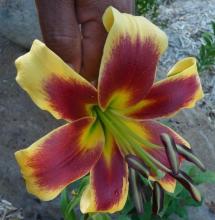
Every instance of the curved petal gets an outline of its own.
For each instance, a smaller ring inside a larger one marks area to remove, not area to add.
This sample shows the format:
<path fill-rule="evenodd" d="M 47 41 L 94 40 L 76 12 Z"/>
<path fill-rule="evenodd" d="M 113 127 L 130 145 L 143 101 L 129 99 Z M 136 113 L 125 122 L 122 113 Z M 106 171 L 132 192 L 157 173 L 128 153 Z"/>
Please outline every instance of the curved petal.
<path fill-rule="evenodd" d="M 157 122 L 150 120 L 124 120 L 124 123 L 135 132 L 139 136 L 146 140 L 155 145 L 158 145 L 155 147 L 151 147 L 143 145 L 141 146 L 156 159 L 166 166 L 166 167 L 170 168 L 170 166 L 166 153 L 165 149 L 160 139 L 160 134 L 162 133 L 166 133 L 173 137 L 177 144 L 183 144 L 188 147 L 190 147 L 189 143 L 178 134 L 175 132 L 170 128 Z M 174 192 L 175 186 L 176 183 L 174 179 L 168 175 L 167 175 L 160 181 L 158 181 L 166 191 L 170 192 Z M 153 180 L 154 178 L 155 177 L 150 178 Z"/>
<path fill-rule="evenodd" d="M 121 210 L 124 206 L 127 199 L 128 189 L 128 173 L 127 166 L 123 158 L 120 153 L 118 148 L 113 138 L 110 134 L 107 134 L 105 138 L 106 142 L 104 148 L 103 153 L 101 157 L 91 172 L 90 179 L 90 183 L 85 190 L 82 196 L 80 206 L 82 213 L 93 212 L 105 212 L 112 213 Z"/>
<path fill-rule="evenodd" d="M 58 128 L 45 136 L 27 148 L 19 151 L 15 152 L 16 159 L 21 169 L 21 172 L 26 182 L 26 185 L 28 192 L 36 196 L 42 200 L 50 200 L 54 198 L 69 184 L 87 174 L 98 160 L 102 152 L 102 148 L 104 143 L 102 130 L 99 123 L 95 122 L 95 118 L 83 118 Z"/>
<path fill-rule="evenodd" d="M 163 53 L 167 46 L 167 38 L 164 32 L 162 32 L 159 28 L 143 17 L 133 16 L 128 14 L 122 13 L 111 7 L 109 7 L 106 11 L 103 17 L 103 22 L 106 29 L 109 32 L 107 38 L 105 45 L 100 69 L 98 87 L 99 104 L 104 109 L 108 107 L 108 106 L 115 109 L 123 109 L 131 106 L 137 103 L 144 98 L 154 82 L 156 66 L 160 55 Z"/>
<path fill-rule="evenodd" d="M 188 57 L 178 62 L 169 72 L 166 79 L 160 81 L 154 84 L 147 96 L 143 100 L 142 102 L 130 109 L 124 111 L 124 114 L 129 115 L 136 118 L 143 119 L 148 119 L 165 117 L 169 117 L 175 114 L 179 111 L 184 108 L 193 108 L 198 100 L 200 100 L 204 96 L 201 85 L 200 79 L 198 75 L 196 63 L 196 58 Z"/>
<path fill-rule="evenodd" d="M 49 111 L 52 115 L 58 119 L 76 120 L 82 117 L 89 116 L 90 112 L 89 111 L 90 106 L 97 103 L 97 92 L 95 88 L 66 64 L 55 54 L 41 42 L 39 40 L 35 40 L 29 52 L 18 58 L 15 62 L 18 73 L 16 79 L 20 86 L 30 95 L 32 99 L 41 109 Z"/>
<path fill-rule="evenodd" d="M 159 181 L 160 184 L 165 191 L 172 193 L 174 193 L 174 192 L 176 185 L 176 181 L 177 183 L 176 179 L 171 176 L 172 175 L 167 174 L 164 176 L 165 177 L 160 180 Z"/>

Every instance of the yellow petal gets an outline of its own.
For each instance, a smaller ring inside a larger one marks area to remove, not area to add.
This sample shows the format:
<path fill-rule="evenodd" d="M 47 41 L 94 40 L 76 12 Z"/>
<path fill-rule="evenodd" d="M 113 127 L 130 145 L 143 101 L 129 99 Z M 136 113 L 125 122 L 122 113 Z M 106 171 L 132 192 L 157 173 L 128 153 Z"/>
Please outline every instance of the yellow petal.
<path fill-rule="evenodd" d="M 73 120 L 90 115 L 90 106 L 97 103 L 97 91 L 92 85 L 79 75 L 71 68 L 59 57 L 42 43 L 38 40 L 35 40 L 29 52 L 18 58 L 15 62 L 18 73 L 16 79 L 19 85 L 29 94 L 32 99 L 41 109 L 49 111 L 56 119 L 64 118 L 62 119 Z"/>
<path fill-rule="evenodd" d="M 82 213 L 95 212 L 104 212 L 113 213 L 121 210 L 124 206 L 127 199 L 128 191 L 128 171 L 127 166 L 111 134 L 106 134 L 106 142 L 103 151 L 102 155 L 99 160 L 91 171 L 90 176 L 90 183 L 85 190 L 83 194 L 81 199 L 80 206 Z"/>
<path fill-rule="evenodd" d="M 101 155 L 104 142 L 103 132 L 99 123 L 95 122 L 94 118 L 86 117 L 88 118 L 83 118 L 58 128 L 48 134 L 36 142 L 26 149 L 20 150 L 15 153 L 16 159 L 20 167 L 21 171 L 26 183 L 27 191 L 40 199 L 45 201 L 54 199 L 66 186 L 85 175 L 90 171 Z"/>
<path fill-rule="evenodd" d="M 155 76 L 156 66 L 160 55 L 164 52 L 167 47 L 167 37 L 164 32 L 145 18 L 141 16 L 135 16 L 124 13 L 121 13 L 113 7 L 109 7 L 106 11 L 103 17 L 103 22 L 108 34 L 104 49 L 100 70 L 98 87 L 99 93 L 99 100 L 100 106 L 104 109 L 108 107 L 108 106 L 115 109 L 122 110 L 125 108 L 130 107 L 142 100 L 145 95 L 147 94 L 153 83 Z"/>
<path fill-rule="evenodd" d="M 140 119 L 147 119 L 160 118 L 171 117 L 182 109 L 187 108 L 192 108 L 195 106 L 196 102 L 203 98 L 204 94 L 203 93 L 199 75 L 197 70 L 196 59 L 192 57 L 188 57 L 176 63 L 167 75 L 167 78 L 157 82 L 152 87 L 150 91 L 142 101 L 135 106 L 129 109 L 124 109 L 121 113 Z"/>

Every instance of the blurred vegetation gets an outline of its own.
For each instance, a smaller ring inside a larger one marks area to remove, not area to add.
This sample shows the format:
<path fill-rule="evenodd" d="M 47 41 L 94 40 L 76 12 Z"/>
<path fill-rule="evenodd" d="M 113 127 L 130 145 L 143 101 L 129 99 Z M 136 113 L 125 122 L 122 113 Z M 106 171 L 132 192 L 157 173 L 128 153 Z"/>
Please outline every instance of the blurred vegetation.
<path fill-rule="evenodd" d="M 211 32 L 204 32 L 202 35 L 202 45 L 201 45 L 199 53 L 197 57 L 198 63 L 198 68 L 199 72 L 201 72 L 211 68 L 214 64 L 215 66 L 215 21 L 213 21 L 211 22 L 212 30 Z"/>
<path fill-rule="evenodd" d="M 159 8 L 158 1 L 156 0 L 136 0 L 136 14 L 139 15 L 144 15 L 151 12 L 152 16 L 156 17 L 158 14 L 158 6 Z"/>
<path fill-rule="evenodd" d="M 142 15 L 150 17 L 150 18 L 152 21 L 156 21 L 158 15 L 158 11 L 159 5 L 158 0 L 136 0 L 136 5 L 135 10 L 136 8 L 136 14 L 138 15 Z"/>
<path fill-rule="evenodd" d="M 170 4 L 175 0 L 135 0 L 135 11 L 136 15 L 142 15 L 146 17 L 152 21 L 154 23 L 162 27 L 166 27 L 167 25 L 167 21 L 166 21 L 162 23 L 158 20 L 159 12 L 159 6 L 162 4 Z"/>

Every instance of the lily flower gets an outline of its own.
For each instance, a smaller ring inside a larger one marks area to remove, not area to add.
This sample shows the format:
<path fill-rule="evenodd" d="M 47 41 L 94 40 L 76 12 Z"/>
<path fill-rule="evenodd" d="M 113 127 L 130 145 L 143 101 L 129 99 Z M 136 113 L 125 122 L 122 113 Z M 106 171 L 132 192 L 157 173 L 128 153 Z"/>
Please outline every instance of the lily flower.
<path fill-rule="evenodd" d="M 167 47 L 168 39 L 164 32 L 145 18 L 122 13 L 110 6 L 103 15 L 103 22 L 108 34 L 104 48 L 100 69 L 97 89 L 70 67 L 59 57 L 41 42 L 37 40 L 34 41 L 30 52 L 18 58 L 15 63 L 18 71 L 17 82 L 27 92 L 38 107 L 49 112 L 57 119 L 63 119 L 68 122 L 40 139 L 27 148 L 15 153 L 16 159 L 21 169 L 22 174 L 26 182 L 28 192 L 45 201 L 51 200 L 58 196 L 64 188 L 73 182 L 90 173 L 90 182 L 83 193 L 80 204 L 80 208 L 83 213 L 94 212 L 107 212 L 111 213 L 121 210 L 124 206 L 127 198 L 129 185 L 128 180 L 128 164 L 126 160 L 126 155 L 133 155 L 143 161 L 150 170 L 150 179 L 156 181 L 164 189 L 169 192 L 173 192 L 176 184 L 174 176 L 167 173 L 164 168 L 170 168 L 168 157 L 160 136 L 163 132 L 173 137 L 177 145 L 190 147 L 189 143 L 170 128 L 153 120 L 159 118 L 165 118 L 173 116 L 182 109 L 194 107 L 196 102 L 204 96 L 197 70 L 195 58 L 189 57 L 178 62 L 171 68 L 165 79 L 154 83 L 156 72 L 156 67 L 160 57 Z"/>

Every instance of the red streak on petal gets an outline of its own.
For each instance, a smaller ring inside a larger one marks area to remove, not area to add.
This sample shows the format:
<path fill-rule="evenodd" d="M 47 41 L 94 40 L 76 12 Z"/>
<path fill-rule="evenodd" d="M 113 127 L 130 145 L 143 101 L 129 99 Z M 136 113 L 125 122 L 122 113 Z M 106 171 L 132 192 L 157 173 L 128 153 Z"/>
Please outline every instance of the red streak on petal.
<path fill-rule="evenodd" d="M 107 164 L 102 156 L 96 164 L 93 170 L 93 186 L 95 190 L 97 209 L 101 211 L 110 209 L 113 205 L 118 203 L 120 200 L 122 196 L 123 182 L 123 178 L 127 178 L 127 172 L 125 163 L 117 147 L 115 147 L 113 151 L 112 158 L 110 166 L 107 166 Z"/>
<path fill-rule="evenodd" d="M 171 176 L 172 175 L 167 174 L 162 178 L 163 179 L 159 181 L 161 182 L 165 183 L 164 182 L 169 184 L 170 185 L 174 185 L 176 181 L 176 179 Z"/>
<path fill-rule="evenodd" d="M 88 173 L 93 164 L 98 160 L 101 153 L 101 147 L 98 142 L 93 149 L 89 150 L 85 150 L 80 148 L 79 139 L 83 130 L 86 126 L 87 119 L 81 120 L 77 123 L 69 124 L 65 126 L 61 129 L 49 137 L 45 142 L 41 144 L 39 151 L 29 159 L 28 164 L 34 171 L 32 176 L 35 176 L 37 180 L 37 184 L 41 187 L 47 188 L 49 190 L 58 188 L 58 187 L 66 185 L 84 175 Z"/>
<path fill-rule="evenodd" d="M 133 114 L 134 117 L 145 119 L 150 119 L 158 117 L 162 117 L 166 115 L 171 114 L 177 111 L 181 108 L 185 107 L 187 103 L 188 103 L 192 100 L 194 96 L 196 91 L 198 90 L 199 84 L 196 79 L 196 75 L 191 77 L 183 79 L 177 79 L 173 81 L 168 80 L 166 83 L 164 83 L 156 85 L 151 89 L 149 93 L 144 99 L 149 100 L 156 101 L 150 105 L 150 103 L 148 106 L 144 106 L 141 110 Z"/>
<path fill-rule="evenodd" d="M 163 177 L 162 181 L 170 183 L 170 184 L 175 182 L 175 180 L 171 175 L 167 174 L 166 174 L 164 178 Z"/>
<path fill-rule="evenodd" d="M 104 68 L 104 72 L 101 79 L 99 87 L 99 93 L 101 105 L 104 107 L 108 102 L 114 92 L 123 89 L 130 91 L 133 95 L 132 99 L 129 104 L 131 105 L 141 100 L 147 93 L 151 87 L 154 80 L 156 67 L 159 55 L 158 49 L 152 39 L 147 39 L 143 41 L 138 38 L 135 42 L 131 42 L 130 37 L 126 37 L 117 42 L 112 51 L 111 57 L 108 61 Z"/>
<path fill-rule="evenodd" d="M 48 95 L 48 100 L 50 104 L 55 110 L 61 114 L 62 118 L 71 120 L 79 118 L 90 115 L 87 111 L 86 106 L 89 104 L 96 104 L 97 102 L 97 94 L 96 89 L 93 89 L 93 88 L 75 81 L 67 80 L 60 78 L 57 75 L 53 74 L 51 78 L 44 83 L 44 88 Z"/>

